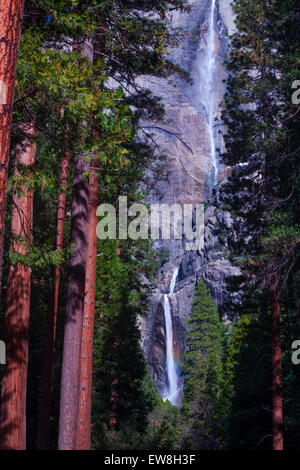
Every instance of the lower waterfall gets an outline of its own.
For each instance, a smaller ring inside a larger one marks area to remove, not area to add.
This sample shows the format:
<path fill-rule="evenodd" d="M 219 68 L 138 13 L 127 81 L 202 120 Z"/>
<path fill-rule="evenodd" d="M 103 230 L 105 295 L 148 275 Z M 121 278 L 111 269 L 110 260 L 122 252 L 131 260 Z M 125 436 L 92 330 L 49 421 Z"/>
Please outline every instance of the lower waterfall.
<path fill-rule="evenodd" d="M 166 390 L 163 398 L 165 401 L 168 400 L 174 405 L 176 405 L 178 396 L 179 389 L 178 378 L 178 373 L 176 369 L 176 365 L 174 356 L 173 343 L 173 328 L 172 315 L 171 308 L 169 300 L 169 294 L 173 293 L 178 275 L 179 268 L 176 268 L 173 274 L 170 285 L 168 294 L 164 294 L 164 312 L 165 326 L 166 348 L 166 363 L 167 379 Z"/>

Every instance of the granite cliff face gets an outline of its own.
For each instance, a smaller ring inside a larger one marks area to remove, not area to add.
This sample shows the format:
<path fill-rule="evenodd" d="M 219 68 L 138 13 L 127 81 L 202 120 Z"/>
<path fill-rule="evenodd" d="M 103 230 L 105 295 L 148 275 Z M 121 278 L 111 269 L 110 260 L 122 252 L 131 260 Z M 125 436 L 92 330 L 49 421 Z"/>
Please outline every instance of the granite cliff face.
<path fill-rule="evenodd" d="M 155 247 L 167 259 L 157 273 L 157 286 L 151 301 L 147 320 L 142 320 L 143 351 L 151 367 L 153 377 L 159 391 L 163 396 L 167 383 L 166 360 L 166 336 L 163 303 L 163 294 L 167 293 L 171 278 L 176 268 L 180 268 L 174 292 L 169 297 L 172 312 L 174 353 L 179 371 L 184 349 L 185 321 L 190 312 L 195 284 L 200 277 L 204 278 L 211 291 L 212 297 L 221 310 L 225 319 L 231 319 L 234 314 L 234 305 L 238 298 L 232 298 L 227 291 L 226 281 L 228 277 L 240 274 L 238 268 L 232 266 L 228 259 L 227 238 L 234 235 L 234 222 L 230 213 L 223 211 L 218 201 L 218 190 L 226 176 L 227 169 L 217 162 L 218 183 L 216 187 L 214 163 L 212 159 L 212 137 L 214 142 L 216 156 L 223 145 L 221 134 L 220 105 L 224 92 L 226 73 L 222 64 L 228 43 L 227 33 L 231 33 L 233 28 L 233 19 L 229 0 L 198 0 L 190 2 L 191 8 L 189 13 L 172 12 L 172 24 L 183 29 L 185 33 L 185 38 L 180 47 L 172 52 L 172 59 L 188 72 L 193 80 L 191 84 L 177 77 L 170 84 L 167 80 L 151 78 L 151 82 L 145 77 L 143 81 L 155 94 L 161 97 L 166 109 L 166 124 L 152 129 L 159 144 L 168 156 L 161 179 L 155 181 L 154 189 L 149 190 L 149 203 L 181 204 L 195 204 L 205 203 L 204 247 L 199 250 L 186 251 L 184 240 L 156 240 Z M 208 57 L 208 46 L 215 56 Z M 205 76 L 211 72 L 211 84 Z"/>

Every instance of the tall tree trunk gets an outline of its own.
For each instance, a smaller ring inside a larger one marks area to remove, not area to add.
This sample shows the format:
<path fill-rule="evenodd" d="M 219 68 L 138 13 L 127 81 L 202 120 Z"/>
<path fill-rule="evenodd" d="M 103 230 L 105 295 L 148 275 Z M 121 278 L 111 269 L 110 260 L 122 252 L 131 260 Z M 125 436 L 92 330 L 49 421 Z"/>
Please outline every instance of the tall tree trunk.
<path fill-rule="evenodd" d="M 53 369 L 54 351 L 59 292 L 61 270 L 58 265 L 53 268 L 53 280 L 54 284 L 51 290 L 50 295 L 47 320 L 46 325 L 45 346 L 42 363 L 39 408 L 38 426 L 37 445 L 38 449 L 47 449 L 49 440 L 50 417 L 51 411 L 51 388 Z M 67 196 L 66 192 L 69 174 L 70 152 L 68 149 L 68 138 L 69 128 L 67 124 L 66 129 L 66 136 L 65 140 L 66 146 L 64 156 L 61 162 L 60 179 L 60 193 L 58 197 L 57 216 L 56 250 L 61 250 L 63 247 L 64 223 L 66 211 L 66 204 Z"/>
<path fill-rule="evenodd" d="M 10 146 L 10 138 L 12 115 L 15 78 L 20 36 L 20 27 L 22 19 L 24 0 L 1 0 L 0 5 L 0 293 L 1 291 L 2 267 L 5 216 L 7 183 Z"/>
<path fill-rule="evenodd" d="M 272 412 L 273 420 L 273 450 L 283 450 L 283 420 L 282 397 L 282 360 L 281 349 L 280 326 L 280 307 L 278 285 L 278 274 L 272 276 L 271 285 L 272 302 L 271 306 L 272 326 L 272 372 L 273 388 L 272 386 L 273 394 L 273 408 Z"/>
<path fill-rule="evenodd" d="M 66 321 L 65 325 L 62 368 L 61 387 L 60 409 L 59 432 L 59 449 L 73 450 L 75 445 L 77 418 L 79 374 L 82 319 L 84 300 L 85 272 L 87 249 L 88 207 L 88 183 L 84 180 L 83 175 L 86 170 L 85 162 L 80 158 L 75 161 L 74 176 L 74 194 L 72 204 L 71 219 L 71 240 L 72 254 L 70 260 L 67 294 L 66 315 Z"/>
<path fill-rule="evenodd" d="M 7 361 L 4 371 L 2 383 L 1 404 L 1 448 L 6 449 L 16 449 L 21 450 L 26 448 L 26 395 L 28 360 L 28 339 L 30 304 L 31 269 L 20 261 L 10 267 L 7 285 L 7 304 L 5 328 L 6 332 Z M 26 255 L 31 244 L 32 230 L 33 196 L 33 192 L 25 182 L 21 187 L 22 195 L 20 195 L 20 188 L 16 188 L 13 195 L 13 203 L 11 227 L 12 237 L 12 243 L 11 250 L 15 253 Z M 22 149 L 17 153 L 16 161 L 15 177 L 21 176 L 17 165 L 21 165 L 31 168 L 35 161 L 36 145 L 34 141 L 27 141 Z M 28 131 L 28 135 L 34 135 L 35 131 L 32 125 Z"/>
<path fill-rule="evenodd" d="M 78 411 L 79 393 L 80 363 L 82 321 L 84 305 L 85 274 L 87 254 L 88 236 L 89 183 L 84 177 L 87 167 L 86 163 L 83 158 L 79 157 L 75 160 L 74 171 L 74 191 L 72 203 L 71 218 L 71 240 L 72 254 L 70 259 L 66 311 L 62 367 L 60 408 L 58 448 L 62 450 L 70 450 L 75 449 L 76 443 L 76 435 Z M 88 39 L 83 43 L 82 52 L 92 63 L 93 49 L 92 41 Z"/>
<path fill-rule="evenodd" d="M 95 303 L 96 280 L 97 234 L 96 235 L 97 219 L 96 213 L 99 201 L 99 182 L 96 169 L 91 169 L 89 185 L 89 209 L 88 232 L 88 246 L 85 285 L 85 293 L 82 330 L 81 345 L 81 360 L 79 390 L 79 401 L 77 431 L 76 446 L 77 449 L 86 450 L 90 450 L 91 413 L 92 375 L 93 353 L 93 343 L 94 325 Z M 97 167 L 97 162 L 93 161 L 93 166 Z"/>

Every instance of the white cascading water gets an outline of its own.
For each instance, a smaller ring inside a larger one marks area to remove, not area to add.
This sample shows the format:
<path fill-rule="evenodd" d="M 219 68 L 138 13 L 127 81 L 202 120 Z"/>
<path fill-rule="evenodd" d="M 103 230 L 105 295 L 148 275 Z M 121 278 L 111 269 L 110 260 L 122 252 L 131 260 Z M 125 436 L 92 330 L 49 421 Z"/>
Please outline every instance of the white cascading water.
<path fill-rule="evenodd" d="M 173 274 L 170 285 L 168 294 L 164 294 L 164 313 L 166 333 L 166 364 L 168 384 L 167 385 L 167 389 L 164 396 L 164 401 L 169 400 L 173 405 L 177 404 L 177 396 L 179 391 L 178 386 L 178 374 L 176 370 L 176 366 L 175 361 L 173 347 L 173 328 L 172 319 L 171 308 L 169 300 L 169 294 L 173 293 L 178 275 L 179 268 L 176 268 Z"/>
<path fill-rule="evenodd" d="M 214 24 L 215 8 L 215 4 L 216 0 L 212 0 L 209 19 L 209 28 L 208 45 L 207 52 L 208 56 L 209 84 L 210 91 L 209 110 L 209 127 L 210 143 L 212 164 L 214 169 L 214 184 L 218 183 L 218 168 L 216 156 L 216 152 L 214 136 L 214 117 L 213 86 L 213 80 L 216 62 L 215 55 L 215 35 Z"/>
<path fill-rule="evenodd" d="M 208 131 L 210 156 L 212 168 L 212 186 L 218 183 L 218 166 L 214 128 L 215 126 L 215 85 L 214 80 L 216 71 L 215 28 L 216 0 L 211 0 L 207 18 L 207 32 L 205 36 L 205 49 L 200 46 L 197 64 L 198 73 L 196 82 L 198 83 L 196 94 L 196 100 L 198 97 L 202 110 L 204 107 Z M 172 314 L 169 296 L 174 290 L 179 269 L 177 268 L 174 272 L 171 281 L 168 294 L 164 294 L 164 313 L 166 333 L 166 362 L 167 380 L 165 392 L 163 396 L 164 401 L 169 400 L 174 406 L 180 402 L 179 393 L 183 386 L 176 364 L 173 347 L 173 329 Z"/>
<path fill-rule="evenodd" d="M 210 148 L 211 161 L 213 169 L 213 185 L 217 184 L 218 180 L 218 166 L 216 152 L 216 148 L 214 132 L 214 80 L 216 64 L 215 47 L 215 20 L 216 0 L 211 0 L 210 10 L 208 16 L 208 28 L 206 38 L 206 47 L 204 51 L 203 57 L 200 61 L 199 65 L 200 69 L 200 82 L 199 84 L 201 88 L 200 93 L 202 96 L 202 102 L 206 110 L 207 114 L 208 129 Z"/>

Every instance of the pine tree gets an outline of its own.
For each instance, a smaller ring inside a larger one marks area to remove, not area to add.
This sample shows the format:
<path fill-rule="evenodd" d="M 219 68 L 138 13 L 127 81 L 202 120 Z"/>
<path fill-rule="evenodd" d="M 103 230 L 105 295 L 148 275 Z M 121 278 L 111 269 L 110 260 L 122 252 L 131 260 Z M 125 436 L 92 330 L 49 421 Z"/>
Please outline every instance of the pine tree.
<path fill-rule="evenodd" d="M 170 37 L 165 24 L 156 18 L 165 19 L 165 5 L 155 2 L 150 11 L 149 5 L 139 2 L 135 2 L 125 5 L 118 2 L 109 3 L 94 9 L 91 16 L 96 21 L 91 20 L 91 25 L 97 28 L 89 37 L 85 36 L 78 48 L 89 60 L 93 70 L 93 63 L 100 55 L 108 58 L 105 64 L 109 71 L 109 75 L 127 90 L 128 84 L 135 90 L 134 94 L 140 97 L 143 101 L 143 107 L 147 110 L 152 107 L 155 100 L 149 99 L 149 94 L 139 88 L 135 82 L 137 77 L 141 72 L 156 75 L 166 75 L 177 69 L 164 59 L 166 42 Z M 81 156 L 76 159 L 75 167 L 74 192 L 72 208 L 71 243 L 75 247 L 70 260 L 70 267 L 63 359 L 59 449 L 74 448 L 79 424 L 89 423 L 89 417 L 81 416 L 78 423 L 78 406 L 79 402 L 78 389 L 82 390 L 84 386 L 80 382 L 81 374 L 80 370 L 85 366 L 80 360 L 80 344 L 83 348 L 87 341 L 83 336 L 87 330 L 82 328 L 82 320 L 84 313 L 84 292 L 86 269 L 95 272 L 95 259 L 87 263 L 87 237 L 88 205 L 87 201 L 89 189 L 88 182 L 84 181 L 83 175 L 88 171 L 85 160 Z M 91 306 L 92 298 L 87 300 L 90 305 L 89 315 L 93 317 L 93 310 Z M 106 157 L 99 156 L 99 166 L 102 167 Z M 101 40 L 101 47 L 95 48 L 95 42 Z M 122 141 L 130 136 L 125 132 L 122 136 Z M 98 136 L 102 136 L 103 130 L 100 125 Z M 102 70 L 94 67 L 94 71 L 101 74 Z M 156 12 L 156 16 L 149 14 L 151 10 Z M 175 2 L 177 6 L 182 6 L 182 2 Z M 109 50 L 109 57 L 104 53 Z M 87 429 L 84 434 L 90 434 Z M 139 50 L 137 46 L 144 46 Z M 91 244 L 95 246 L 95 239 Z M 159 113 L 160 108 L 155 106 Z M 130 44 L 134 41 L 134 47 Z"/>
<path fill-rule="evenodd" d="M 66 450 L 75 449 L 78 405 L 79 398 L 78 383 L 80 375 L 80 361 L 81 339 L 85 291 L 85 274 L 88 244 L 88 233 L 89 185 L 83 175 L 88 171 L 87 164 L 83 156 L 79 154 L 75 160 L 73 185 L 74 189 L 72 202 L 70 243 L 72 247 L 72 253 L 70 259 L 66 310 L 64 342 L 61 387 L 59 438 L 59 450 Z M 90 39 L 86 38 L 78 48 L 89 61 L 93 64 L 93 45 Z M 85 122 L 82 127 L 87 127 Z"/>
<path fill-rule="evenodd" d="M 145 243 L 140 243 L 127 240 L 121 242 L 121 254 L 120 259 L 117 253 L 117 244 L 115 240 L 103 240 L 101 244 L 101 255 L 98 259 L 97 268 L 96 313 L 94 365 L 94 393 L 92 418 L 93 426 L 93 442 L 95 448 L 125 448 L 116 446 L 126 446 L 126 436 L 135 436 L 135 445 L 139 445 L 138 440 L 142 440 L 142 436 L 146 432 L 147 414 L 152 410 L 151 395 L 144 390 L 144 382 L 147 375 L 146 362 L 142 355 L 138 322 L 139 316 L 145 315 L 147 304 L 147 286 L 142 286 L 139 273 L 143 272 L 150 276 L 152 267 L 153 256 L 151 252 L 145 257 Z M 132 253 L 136 254 L 136 261 L 132 263 Z"/>
<path fill-rule="evenodd" d="M 47 287 L 50 270 L 62 274 L 61 297 L 58 301 L 58 283 L 56 279 L 52 317 L 46 335 L 50 352 L 44 372 L 47 376 L 47 409 L 50 402 L 50 389 L 57 304 L 59 310 L 65 309 L 66 273 L 66 259 L 73 247 L 62 248 L 61 238 L 55 247 L 57 199 L 60 193 L 60 165 L 65 159 L 65 132 L 68 127 L 68 151 L 70 158 L 70 174 L 74 174 L 74 164 L 78 156 L 83 158 L 85 166 L 92 154 L 101 186 L 107 200 L 114 202 L 123 190 L 135 200 L 136 185 L 143 179 L 144 170 L 154 159 L 154 149 L 150 146 L 151 139 L 142 142 L 137 138 L 140 118 L 163 119 L 163 108 L 157 99 L 135 82 L 140 73 L 167 76 L 175 72 L 182 73 L 179 68 L 168 61 L 165 54 L 170 41 L 178 42 L 178 34 L 165 26 L 169 7 L 181 8 L 184 3 L 180 0 L 170 3 L 165 1 L 149 2 L 107 2 L 100 4 L 88 1 L 79 2 L 44 0 L 26 0 L 16 86 L 12 132 L 12 150 L 21 144 L 19 126 L 34 114 L 38 133 L 36 140 L 38 155 L 31 183 L 35 193 L 35 222 L 33 226 L 33 241 L 26 255 L 26 265 L 32 272 L 32 292 L 39 300 L 31 306 L 31 367 L 29 374 L 30 395 L 28 401 L 29 445 L 33 447 L 36 418 L 38 383 L 42 345 L 40 337 L 46 315 L 48 299 Z M 129 243 L 122 251 L 122 257 L 131 268 L 127 289 L 122 290 L 124 308 L 114 326 L 114 336 L 124 340 L 118 346 L 116 354 L 127 349 L 136 361 L 134 370 L 129 370 L 118 379 L 128 392 L 124 400 L 120 392 L 117 396 L 118 426 L 125 422 L 125 416 L 133 416 L 140 429 L 144 426 L 148 406 L 142 390 L 145 367 L 139 344 L 139 333 L 136 325 L 137 315 L 146 305 L 140 306 L 141 288 L 137 274 L 145 272 L 147 251 L 144 247 L 136 254 L 136 246 Z M 70 41 L 79 44 L 88 37 L 97 43 L 105 30 L 105 49 L 98 50 L 92 67 L 79 51 L 71 50 Z M 65 242 L 70 228 L 70 187 L 67 187 Z M 82 180 L 88 189 L 94 170 L 88 166 Z M 109 76 L 121 85 L 113 90 L 105 85 Z M 56 368 L 53 386 L 57 397 L 59 382 Z M 89 422 L 88 410 L 84 415 L 84 424 Z M 75 372 L 75 383 L 80 386 L 79 375 Z M 78 407 L 74 406 L 74 415 L 78 420 Z M 121 337 L 126 330 L 128 334 L 128 341 Z M 58 331 L 58 346 L 61 342 L 61 331 Z M 118 368 L 128 367 L 120 361 Z M 81 351 L 83 337 L 80 332 Z M 130 384 L 130 377 L 134 377 L 134 383 Z M 134 103 L 135 112 L 129 108 Z M 5 271 L 9 268 L 6 258 Z M 133 262 L 133 254 L 139 258 Z M 60 116 L 63 108 L 65 117 Z M 109 377 L 110 385 L 114 379 Z M 9 170 L 13 174 L 12 164 Z M 7 228 L 7 239 L 10 234 Z"/>
<path fill-rule="evenodd" d="M 218 404 L 222 381 L 222 346 L 223 342 L 222 337 L 223 328 L 216 308 L 210 296 L 210 292 L 201 278 L 196 286 L 192 308 L 192 312 L 188 318 L 186 323 L 187 327 L 186 340 L 186 351 L 184 355 L 184 384 L 183 413 L 186 414 L 190 421 L 193 429 L 191 436 L 195 431 L 194 440 L 194 444 L 199 448 L 208 446 L 214 449 L 217 445 L 217 435 L 216 431 L 218 427 L 217 417 L 218 415 Z"/>
<path fill-rule="evenodd" d="M 61 267 L 57 265 L 52 267 L 53 286 L 50 291 L 46 325 L 45 332 L 45 341 L 43 357 L 43 365 L 41 373 L 40 386 L 40 391 L 37 446 L 40 449 L 47 449 L 49 441 L 49 431 L 51 408 L 51 390 L 53 371 L 54 353 L 59 297 L 59 292 L 61 273 Z M 57 210 L 57 220 L 55 250 L 59 253 L 63 248 L 64 232 L 67 198 L 67 188 L 69 176 L 70 156 L 70 151 L 68 148 L 68 136 L 69 126 L 66 122 L 66 135 L 64 153 L 61 163 L 60 176 L 60 194 L 58 195 Z"/>
<path fill-rule="evenodd" d="M 297 115 L 293 109 L 291 97 L 291 77 L 296 73 L 298 59 L 297 38 L 297 17 L 299 9 L 295 2 L 268 2 L 264 0 L 254 0 L 250 2 L 238 0 L 233 3 L 238 31 L 232 37 L 230 55 L 227 64 L 231 74 L 228 80 L 228 92 L 225 98 L 225 109 L 223 115 L 227 128 L 225 161 L 232 166 L 238 164 L 225 188 L 223 199 L 229 201 L 240 221 L 239 232 L 245 234 L 251 234 L 250 238 L 239 237 L 239 242 L 233 246 L 233 251 L 246 254 L 245 273 L 252 287 L 258 290 L 268 288 L 271 293 L 272 310 L 274 314 L 273 329 L 273 346 L 274 420 L 273 425 L 274 449 L 283 449 L 282 431 L 283 427 L 281 386 L 280 319 L 280 300 L 283 282 L 290 271 L 299 241 L 298 218 L 297 213 L 298 197 L 295 190 L 299 172 L 297 157 L 299 146 Z M 295 35 L 289 34 L 293 30 Z"/>
<path fill-rule="evenodd" d="M 91 171 L 89 179 L 88 239 L 87 256 L 85 279 L 85 294 L 82 323 L 81 344 L 81 361 L 79 383 L 78 419 L 76 437 L 76 449 L 86 450 L 90 449 L 91 417 L 92 385 L 93 347 L 94 329 L 94 323 L 96 284 L 97 243 L 97 236 L 96 232 L 97 222 L 97 216 L 96 214 L 99 202 L 99 181 L 97 173 L 97 162 L 91 162 L 96 166 Z"/>
<path fill-rule="evenodd" d="M 7 348 L 7 359 L 1 389 L 1 446 L 5 449 L 26 450 L 26 394 L 28 362 L 28 351 L 31 286 L 31 270 L 26 261 L 26 256 L 31 248 L 32 240 L 33 210 L 33 194 L 30 177 L 33 170 L 36 157 L 36 144 L 34 140 L 36 132 L 34 123 L 27 126 L 23 125 L 22 130 L 27 137 L 22 146 L 17 149 L 14 177 L 15 181 L 11 227 L 12 238 L 11 253 L 11 262 L 7 283 L 6 319 L 5 323 Z M 21 174 L 24 167 L 28 174 Z"/>
<path fill-rule="evenodd" d="M 270 335 L 270 295 L 265 293 L 262 295 L 256 294 L 252 301 L 243 306 L 238 321 L 234 321 L 229 336 L 229 343 L 226 349 L 224 372 L 224 387 L 223 394 L 224 400 L 228 403 L 227 414 L 222 432 L 225 449 L 272 450 L 272 436 L 271 432 L 272 424 L 272 391 L 271 387 L 272 375 L 272 339 Z"/>

